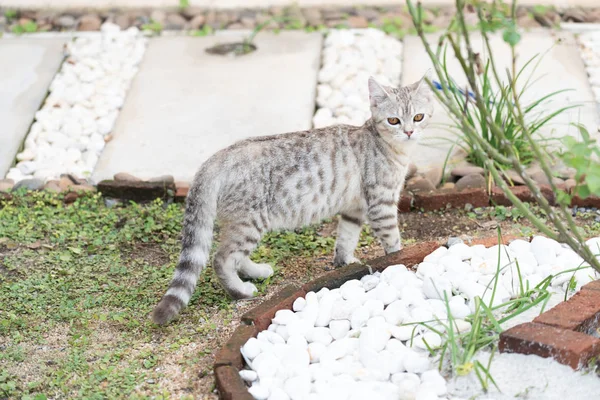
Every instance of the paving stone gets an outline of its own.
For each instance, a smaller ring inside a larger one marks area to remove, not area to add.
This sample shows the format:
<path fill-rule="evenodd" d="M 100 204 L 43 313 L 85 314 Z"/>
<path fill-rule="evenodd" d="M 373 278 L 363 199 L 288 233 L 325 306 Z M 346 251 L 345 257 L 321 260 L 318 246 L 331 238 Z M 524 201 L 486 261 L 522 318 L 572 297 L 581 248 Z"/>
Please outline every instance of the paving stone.
<path fill-rule="evenodd" d="M 109 178 L 118 172 L 127 172 L 143 179 L 166 174 L 173 175 L 176 180 L 191 181 L 200 164 L 217 151 L 244 138 L 310 129 L 315 106 L 314 96 L 320 59 L 322 37 L 320 33 L 282 32 L 278 35 L 266 33 L 257 36 L 258 51 L 236 58 L 206 54 L 204 50 L 218 43 L 241 40 L 243 36 L 230 32 L 227 34 L 201 38 L 185 37 L 162 37 L 151 40 L 142 63 L 114 129 L 114 138 L 107 145 L 101 156 L 93 176 L 95 181 Z"/>
<path fill-rule="evenodd" d="M 599 118 L 595 105 L 593 92 L 589 85 L 587 76 L 573 33 L 538 29 L 524 33 L 517 49 L 518 55 L 517 68 L 521 67 L 533 55 L 547 51 L 530 81 L 534 81 L 540 77 L 544 77 L 524 93 L 522 103 L 527 104 L 551 92 L 562 89 L 574 89 L 555 97 L 547 107 L 551 111 L 580 102 L 582 107 L 573 109 L 555 118 L 552 123 L 540 130 L 540 134 L 545 138 L 573 135 L 577 135 L 577 128 L 569 124 L 577 122 L 587 126 L 592 136 L 600 140 L 599 125 Z M 453 123 L 441 104 L 437 103 L 426 137 L 421 140 L 423 151 L 415 151 L 414 161 L 422 171 L 427 165 L 442 165 L 452 145 L 457 138 L 457 134 L 448 131 L 444 126 Z M 421 78 L 428 69 L 432 68 L 432 64 L 426 53 L 420 38 L 408 35 L 404 40 L 404 54 L 410 54 L 410 57 L 404 57 L 402 79 L 403 85 L 414 82 Z M 495 52 L 494 56 L 498 69 L 504 71 L 511 63 L 510 49 L 499 34 L 492 36 L 491 46 Z M 457 83 L 458 87 L 465 87 L 467 80 L 457 61 L 449 50 L 448 62 L 449 74 Z M 472 39 L 473 47 L 477 51 L 483 47 L 481 38 L 474 34 Z M 432 34 L 427 36 L 434 52 L 436 47 L 439 34 Z M 521 86 L 525 83 L 526 79 L 522 79 Z M 532 69 L 527 69 L 527 77 Z M 561 142 L 557 141 L 552 144 L 557 145 Z"/>
<path fill-rule="evenodd" d="M 0 178 L 3 178 L 12 164 L 33 120 L 35 112 L 39 109 L 46 95 L 51 81 L 58 70 L 63 59 L 63 47 L 66 39 L 48 38 L 24 38 L 4 38 L 0 40 L 0 96 Z"/>

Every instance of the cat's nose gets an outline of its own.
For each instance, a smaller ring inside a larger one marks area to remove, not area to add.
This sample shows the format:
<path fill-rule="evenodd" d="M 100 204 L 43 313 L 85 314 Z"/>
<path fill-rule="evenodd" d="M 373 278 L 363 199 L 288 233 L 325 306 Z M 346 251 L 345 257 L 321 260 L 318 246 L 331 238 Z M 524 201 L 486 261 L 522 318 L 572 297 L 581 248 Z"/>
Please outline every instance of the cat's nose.
<path fill-rule="evenodd" d="M 410 138 L 413 133 L 413 131 L 405 131 L 404 133 Z"/>

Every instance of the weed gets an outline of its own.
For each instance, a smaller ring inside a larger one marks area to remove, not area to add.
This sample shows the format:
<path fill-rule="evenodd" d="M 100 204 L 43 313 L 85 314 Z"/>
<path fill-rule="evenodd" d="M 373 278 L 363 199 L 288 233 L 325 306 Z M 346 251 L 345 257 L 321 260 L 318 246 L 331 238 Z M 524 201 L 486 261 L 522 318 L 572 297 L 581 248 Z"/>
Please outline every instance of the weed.
<path fill-rule="evenodd" d="M 190 33 L 192 36 L 201 37 L 212 35 L 214 32 L 213 28 L 209 25 L 204 25 L 201 29 L 195 30 Z"/>
<path fill-rule="evenodd" d="M 152 20 L 150 22 L 141 26 L 142 31 L 146 31 L 151 33 L 155 35 L 157 35 L 161 33 L 163 29 L 163 25 L 159 22 Z"/>
<path fill-rule="evenodd" d="M 12 28 L 12 32 L 19 35 L 21 34 L 28 33 L 34 33 L 38 31 L 38 26 L 36 22 L 34 21 L 27 21 L 22 24 L 14 25 Z"/>
<path fill-rule="evenodd" d="M 8 9 L 4 11 L 4 15 L 8 21 L 13 20 L 17 18 L 18 17 L 18 13 L 16 10 L 12 9 Z"/>

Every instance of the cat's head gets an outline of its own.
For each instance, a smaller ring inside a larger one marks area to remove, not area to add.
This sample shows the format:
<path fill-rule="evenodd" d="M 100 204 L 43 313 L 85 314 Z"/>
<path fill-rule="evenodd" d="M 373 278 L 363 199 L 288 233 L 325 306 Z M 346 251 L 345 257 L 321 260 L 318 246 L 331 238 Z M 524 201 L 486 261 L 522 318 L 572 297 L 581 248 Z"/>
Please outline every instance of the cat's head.
<path fill-rule="evenodd" d="M 433 113 L 433 95 L 425 79 L 427 75 L 418 81 L 405 87 L 394 88 L 381 85 L 371 77 L 368 82 L 371 112 L 376 128 L 380 135 L 389 142 L 397 144 L 419 140 Z"/>

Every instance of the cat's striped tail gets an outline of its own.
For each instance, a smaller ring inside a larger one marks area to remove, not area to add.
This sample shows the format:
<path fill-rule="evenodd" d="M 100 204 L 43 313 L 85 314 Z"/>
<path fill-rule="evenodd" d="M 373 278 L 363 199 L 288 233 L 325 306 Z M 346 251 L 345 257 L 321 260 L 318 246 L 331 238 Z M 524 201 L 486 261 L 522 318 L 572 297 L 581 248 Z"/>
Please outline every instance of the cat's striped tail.
<path fill-rule="evenodd" d="M 190 189 L 186 202 L 186 208 L 183 226 L 182 239 L 182 251 L 172 280 L 166 293 L 155 308 L 152 314 L 152 319 L 154 323 L 161 325 L 168 323 L 187 305 L 194 291 L 199 275 L 208 261 L 212 239 L 214 223 L 217 212 L 217 196 L 218 188 L 207 183 L 200 172 Z"/>

